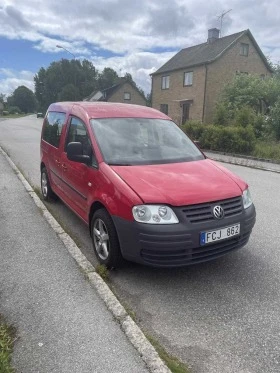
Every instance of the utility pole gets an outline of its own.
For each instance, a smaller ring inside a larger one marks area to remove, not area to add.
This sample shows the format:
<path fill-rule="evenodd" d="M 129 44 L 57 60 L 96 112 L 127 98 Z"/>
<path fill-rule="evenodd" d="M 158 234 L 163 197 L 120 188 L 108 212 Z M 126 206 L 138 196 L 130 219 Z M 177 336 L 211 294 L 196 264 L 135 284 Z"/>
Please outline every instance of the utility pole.
<path fill-rule="evenodd" d="M 223 20 L 224 16 L 232 10 L 233 9 L 231 9 L 227 11 L 223 11 L 221 15 L 217 16 L 218 20 L 220 19 L 220 37 L 222 37 L 222 32 Z"/>

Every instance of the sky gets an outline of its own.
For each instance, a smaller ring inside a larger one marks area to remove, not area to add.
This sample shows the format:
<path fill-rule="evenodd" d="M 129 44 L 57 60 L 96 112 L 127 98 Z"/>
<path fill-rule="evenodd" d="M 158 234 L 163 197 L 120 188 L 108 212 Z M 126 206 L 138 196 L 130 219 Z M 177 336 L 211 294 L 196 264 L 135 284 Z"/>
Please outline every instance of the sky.
<path fill-rule="evenodd" d="M 150 74 L 155 71 L 181 49 L 206 42 L 209 29 L 214 27 L 221 28 L 221 21 L 218 16 L 228 11 L 223 18 L 222 27 L 222 36 L 249 29 L 265 55 L 274 63 L 280 62 L 280 4 L 279 0 L 146 0 L 43 0 L 0 0 L 0 93 L 10 95 L 20 84 L 34 90 L 34 76 L 41 67 L 47 68 L 51 62 L 66 58 L 89 59 L 100 72 L 105 67 L 112 67 L 121 77 L 127 72 L 131 74 L 134 80 L 146 93 L 150 92 L 151 86 Z M 56 46 L 63 46 L 67 51 Z"/>

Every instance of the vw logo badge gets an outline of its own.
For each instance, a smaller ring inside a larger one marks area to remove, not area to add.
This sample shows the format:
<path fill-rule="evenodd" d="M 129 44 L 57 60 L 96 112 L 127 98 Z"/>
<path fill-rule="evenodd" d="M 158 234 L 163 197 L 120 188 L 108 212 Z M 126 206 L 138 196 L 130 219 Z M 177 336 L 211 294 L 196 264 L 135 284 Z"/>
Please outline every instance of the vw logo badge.
<path fill-rule="evenodd" d="M 224 216 L 224 211 L 222 207 L 220 206 L 214 206 L 213 210 L 213 214 L 216 219 L 222 219 Z"/>

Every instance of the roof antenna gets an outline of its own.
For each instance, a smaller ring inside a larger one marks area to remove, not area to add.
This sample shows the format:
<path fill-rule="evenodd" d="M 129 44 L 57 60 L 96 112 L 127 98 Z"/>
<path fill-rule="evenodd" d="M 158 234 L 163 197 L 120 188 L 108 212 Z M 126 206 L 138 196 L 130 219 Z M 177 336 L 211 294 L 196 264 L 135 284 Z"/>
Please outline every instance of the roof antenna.
<path fill-rule="evenodd" d="M 220 19 L 220 37 L 222 37 L 222 32 L 223 20 L 224 16 L 232 10 L 233 9 L 231 9 L 227 11 L 223 11 L 221 15 L 217 16 L 218 20 Z"/>

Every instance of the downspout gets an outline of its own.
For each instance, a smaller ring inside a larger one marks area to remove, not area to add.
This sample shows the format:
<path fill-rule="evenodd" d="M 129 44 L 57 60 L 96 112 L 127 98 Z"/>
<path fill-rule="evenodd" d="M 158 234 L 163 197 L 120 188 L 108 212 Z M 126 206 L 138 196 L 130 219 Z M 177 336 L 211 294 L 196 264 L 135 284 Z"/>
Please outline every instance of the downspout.
<path fill-rule="evenodd" d="M 153 107 L 153 84 L 154 80 L 152 75 L 150 75 L 151 79 L 151 90 L 150 95 L 151 93 L 150 102 L 151 107 Z"/>
<path fill-rule="evenodd" d="M 202 121 L 204 123 L 206 101 L 206 93 L 207 83 L 208 67 L 206 63 L 205 66 L 205 78 L 204 91 L 203 106 Z"/>

